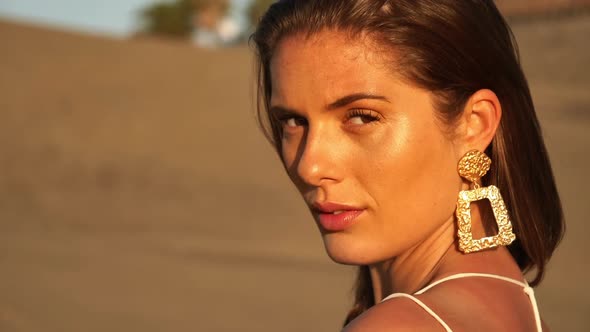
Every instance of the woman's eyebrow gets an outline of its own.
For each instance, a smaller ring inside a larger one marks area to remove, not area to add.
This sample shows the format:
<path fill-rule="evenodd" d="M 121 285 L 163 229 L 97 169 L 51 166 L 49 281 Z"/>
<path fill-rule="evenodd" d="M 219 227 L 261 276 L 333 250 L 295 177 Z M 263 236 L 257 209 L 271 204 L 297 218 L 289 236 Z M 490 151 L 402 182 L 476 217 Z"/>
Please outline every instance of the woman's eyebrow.
<path fill-rule="evenodd" d="M 270 106 L 269 111 L 274 114 L 284 114 L 297 113 L 295 110 L 285 107 L 278 105 L 272 105 L 274 106 Z"/>
<path fill-rule="evenodd" d="M 355 93 L 340 98 L 335 101 L 331 103 L 326 107 L 328 110 L 332 110 L 343 107 L 356 101 L 365 99 L 380 100 L 390 103 L 390 102 L 387 98 L 383 96 L 366 93 Z M 276 114 L 297 114 L 297 111 L 280 105 L 274 105 L 269 108 L 269 112 Z"/>
<path fill-rule="evenodd" d="M 387 98 L 383 96 L 370 94 L 366 93 L 354 93 L 356 94 L 351 94 L 343 97 L 331 103 L 327 107 L 327 109 L 331 110 L 343 107 L 358 100 L 367 99 L 381 100 L 390 103 L 390 102 Z"/>

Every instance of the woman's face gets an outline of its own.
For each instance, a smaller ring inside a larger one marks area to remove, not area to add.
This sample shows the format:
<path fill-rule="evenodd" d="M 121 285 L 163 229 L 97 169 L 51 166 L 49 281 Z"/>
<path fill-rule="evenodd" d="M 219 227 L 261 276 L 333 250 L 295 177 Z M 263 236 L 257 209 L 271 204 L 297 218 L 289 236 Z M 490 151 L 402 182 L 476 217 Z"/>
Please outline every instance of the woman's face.
<path fill-rule="evenodd" d="M 367 42 L 360 39 L 352 39 L 339 32 L 325 31 L 308 38 L 301 36 L 288 37 L 281 41 L 271 63 L 272 96 L 270 112 L 281 120 L 284 133 L 282 139 L 282 156 L 287 172 L 308 205 L 320 230 L 329 256 L 337 262 L 360 265 L 376 263 L 397 256 L 421 242 L 445 223 L 452 221 L 458 192 L 461 188 L 461 180 L 455 169 L 460 156 L 447 130 L 436 116 L 430 93 L 403 82 L 392 70 L 393 66 Z"/>

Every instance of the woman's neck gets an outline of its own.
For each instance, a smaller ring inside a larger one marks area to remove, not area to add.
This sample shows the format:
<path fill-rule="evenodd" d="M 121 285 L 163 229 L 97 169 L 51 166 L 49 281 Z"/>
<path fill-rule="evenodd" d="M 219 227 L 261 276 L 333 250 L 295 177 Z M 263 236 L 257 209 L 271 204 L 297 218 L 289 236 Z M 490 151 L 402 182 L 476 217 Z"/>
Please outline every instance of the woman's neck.
<path fill-rule="evenodd" d="M 508 250 L 504 247 L 468 254 L 464 254 L 457 249 L 455 219 L 453 215 L 427 238 L 418 244 L 392 259 L 369 266 L 376 304 L 391 293 L 414 293 L 436 279 L 456 273 L 467 272 L 496 273 L 517 279 L 521 278 L 521 272 Z M 475 238 L 486 236 L 478 204 L 473 204 L 472 209 L 472 230 Z"/>
<path fill-rule="evenodd" d="M 443 262 L 445 257 L 449 255 L 453 255 L 456 251 L 454 241 L 454 229 L 453 221 L 451 220 L 444 224 L 425 240 L 396 257 L 392 259 L 369 266 L 376 303 L 389 294 L 398 292 L 409 293 L 413 293 L 429 283 L 435 277 Z"/>

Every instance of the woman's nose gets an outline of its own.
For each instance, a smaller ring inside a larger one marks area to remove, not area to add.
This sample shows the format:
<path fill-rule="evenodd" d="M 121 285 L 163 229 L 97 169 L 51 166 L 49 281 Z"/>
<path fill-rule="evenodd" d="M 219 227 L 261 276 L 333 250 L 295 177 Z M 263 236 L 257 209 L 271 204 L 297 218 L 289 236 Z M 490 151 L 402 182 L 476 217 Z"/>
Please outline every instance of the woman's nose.
<path fill-rule="evenodd" d="M 318 187 L 327 181 L 338 181 L 340 178 L 339 169 L 338 154 L 343 152 L 339 150 L 336 137 L 324 131 L 317 130 L 315 131 L 308 131 L 299 148 L 297 155 L 296 168 L 297 176 L 305 183 L 309 185 Z"/>

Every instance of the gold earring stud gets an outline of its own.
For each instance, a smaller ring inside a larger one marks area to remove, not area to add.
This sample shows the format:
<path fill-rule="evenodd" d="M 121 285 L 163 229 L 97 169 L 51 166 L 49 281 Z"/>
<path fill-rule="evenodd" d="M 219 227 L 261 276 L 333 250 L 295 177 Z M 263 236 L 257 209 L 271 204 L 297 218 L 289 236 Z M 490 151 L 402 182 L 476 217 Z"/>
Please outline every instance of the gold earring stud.
<path fill-rule="evenodd" d="M 472 183 L 472 189 L 461 191 L 458 196 L 456 215 L 458 222 L 458 227 L 459 249 L 465 253 L 469 253 L 499 246 L 505 246 L 511 244 L 516 238 L 512 230 L 512 225 L 505 204 L 497 187 L 492 185 L 485 187 L 481 187 L 481 179 L 490 169 L 491 161 L 489 157 L 483 153 L 477 150 L 471 150 L 459 161 L 458 168 L 459 175 Z M 470 206 L 472 202 L 489 199 L 498 228 L 498 235 L 486 237 L 479 239 L 473 239 Z"/>

